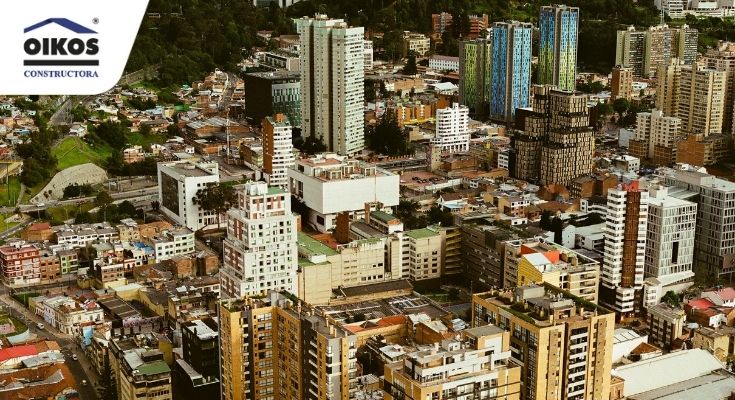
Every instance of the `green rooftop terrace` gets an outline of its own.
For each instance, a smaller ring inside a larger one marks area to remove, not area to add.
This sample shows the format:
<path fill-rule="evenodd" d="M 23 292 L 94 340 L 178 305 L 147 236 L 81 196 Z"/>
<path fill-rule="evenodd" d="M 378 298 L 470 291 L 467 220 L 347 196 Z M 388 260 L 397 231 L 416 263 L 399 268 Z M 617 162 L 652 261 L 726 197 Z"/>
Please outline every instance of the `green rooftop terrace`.
<path fill-rule="evenodd" d="M 168 365 L 164 361 L 160 360 L 156 360 L 156 361 L 145 363 L 137 367 L 137 369 L 141 374 L 146 375 L 154 375 L 166 373 L 170 373 L 170 369 Z"/>
<path fill-rule="evenodd" d="M 302 232 L 298 232 L 298 246 L 304 249 L 308 252 L 312 254 L 322 254 L 328 256 L 339 254 L 335 250 L 326 245 L 321 242 Z"/>
<path fill-rule="evenodd" d="M 419 239 L 423 239 L 436 236 L 439 235 L 436 231 L 426 228 L 422 228 L 424 229 L 411 230 L 406 232 L 406 235 L 412 237 L 410 238 Z"/>

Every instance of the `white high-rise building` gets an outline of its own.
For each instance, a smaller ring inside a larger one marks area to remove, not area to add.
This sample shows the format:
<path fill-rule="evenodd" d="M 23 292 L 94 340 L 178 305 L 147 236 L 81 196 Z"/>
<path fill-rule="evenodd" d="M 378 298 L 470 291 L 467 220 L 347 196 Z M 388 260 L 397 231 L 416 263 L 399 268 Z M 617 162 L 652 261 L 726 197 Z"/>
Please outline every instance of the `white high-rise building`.
<path fill-rule="evenodd" d="M 600 303 L 615 311 L 622 317 L 638 314 L 643 306 L 643 298 L 644 270 L 646 243 L 646 234 L 648 218 L 648 192 L 640 189 L 638 180 L 608 191 L 607 202 L 607 213 L 604 237 L 604 256 L 602 272 L 602 284 L 600 290 Z"/>
<path fill-rule="evenodd" d="M 469 108 L 455 103 L 450 107 L 436 110 L 436 129 L 435 138 L 432 143 L 441 147 L 441 151 L 449 153 L 467 152 L 469 149 L 470 136 L 469 129 Z"/>
<path fill-rule="evenodd" d="M 645 260 L 645 278 L 654 278 L 663 289 L 658 293 L 664 293 L 671 289 L 678 293 L 692 285 L 694 275 L 692 271 L 697 211 L 696 203 L 674 197 L 670 195 L 667 187 L 656 186 L 649 187 L 648 214 Z"/>
<path fill-rule="evenodd" d="M 300 39 L 301 103 L 302 129 L 304 137 L 314 136 L 322 139 L 328 150 L 343 155 L 352 155 L 364 149 L 364 62 L 365 58 L 364 27 L 350 27 L 341 19 L 330 19 L 325 15 L 318 15 L 314 18 L 303 17 L 295 20 Z"/>
<path fill-rule="evenodd" d="M 670 116 L 666 116 L 659 110 L 655 109 L 650 112 L 646 112 L 638 113 L 634 139 L 630 143 L 629 148 L 632 155 L 636 157 L 653 159 L 654 163 L 667 165 L 672 164 L 675 160 L 675 154 L 678 141 L 682 139 L 680 131 L 682 122 L 680 118 Z"/>
<path fill-rule="evenodd" d="M 292 126 L 287 117 L 283 114 L 277 114 L 273 117 L 266 117 L 263 122 L 263 170 L 266 176 L 269 185 L 280 187 L 286 190 L 288 189 L 288 169 L 294 165 L 295 161 L 293 150 L 292 137 Z"/>
<path fill-rule="evenodd" d="M 690 134 L 702 134 L 706 136 L 712 134 L 721 133 L 723 127 L 725 95 L 727 87 L 727 73 L 699 66 L 689 66 L 681 68 L 681 77 L 678 82 L 680 86 L 678 91 L 677 115 L 682 121 L 682 130 Z"/>
<path fill-rule="evenodd" d="M 202 162 L 198 163 L 186 162 L 160 162 L 157 169 L 159 186 L 158 199 L 162 212 L 177 223 L 194 231 L 218 224 L 218 215 L 213 212 L 204 210 L 193 203 L 198 191 L 212 184 L 217 184 L 219 181 L 218 162 Z"/>
<path fill-rule="evenodd" d="M 296 216 L 291 212 L 289 193 L 282 189 L 268 186 L 263 182 L 247 183 L 238 193 L 238 205 L 227 212 L 227 236 L 223 244 L 223 267 L 219 270 L 222 298 L 238 298 L 264 294 L 270 290 L 284 290 L 297 294 L 297 280 L 298 257 L 297 248 Z"/>

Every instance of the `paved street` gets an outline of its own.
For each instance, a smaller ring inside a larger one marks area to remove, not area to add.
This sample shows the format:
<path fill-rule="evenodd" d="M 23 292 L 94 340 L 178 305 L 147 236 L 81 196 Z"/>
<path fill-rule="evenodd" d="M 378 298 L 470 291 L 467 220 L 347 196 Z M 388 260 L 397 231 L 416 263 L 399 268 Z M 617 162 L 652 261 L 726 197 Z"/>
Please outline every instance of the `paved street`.
<path fill-rule="evenodd" d="M 98 380 L 98 376 L 89 362 L 84 353 L 74 341 L 70 335 L 63 334 L 47 324 L 42 319 L 37 316 L 33 315 L 29 311 L 16 301 L 10 298 L 7 293 L 7 289 L 4 285 L 0 285 L 0 307 L 9 310 L 12 315 L 26 322 L 32 335 L 49 340 L 56 341 L 59 345 L 66 360 L 66 364 L 69 368 L 76 381 L 78 389 L 83 400 L 94 400 L 98 398 L 97 394 L 94 387 Z M 45 326 L 43 330 L 37 328 L 37 323 L 43 323 Z M 82 379 L 88 382 L 88 386 L 81 386 Z M 78 358 L 77 362 L 72 359 L 72 354 L 76 354 Z"/>

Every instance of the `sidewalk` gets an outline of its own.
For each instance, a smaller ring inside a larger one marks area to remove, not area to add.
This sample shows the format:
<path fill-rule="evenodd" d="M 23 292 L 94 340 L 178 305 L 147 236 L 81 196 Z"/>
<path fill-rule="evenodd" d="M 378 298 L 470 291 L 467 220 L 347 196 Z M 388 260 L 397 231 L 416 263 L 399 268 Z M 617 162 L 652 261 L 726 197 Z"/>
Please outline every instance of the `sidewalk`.
<path fill-rule="evenodd" d="M 26 308 L 8 295 L 3 293 L 0 298 L 3 302 L 10 306 L 15 313 L 15 315 L 21 314 L 26 323 L 31 323 L 36 324 L 41 323 L 45 325 L 45 330 L 52 336 L 58 340 L 60 339 L 69 341 L 73 341 L 73 336 L 59 331 L 54 327 L 50 326 L 47 322 L 40 317 L 32 313 Z"/>

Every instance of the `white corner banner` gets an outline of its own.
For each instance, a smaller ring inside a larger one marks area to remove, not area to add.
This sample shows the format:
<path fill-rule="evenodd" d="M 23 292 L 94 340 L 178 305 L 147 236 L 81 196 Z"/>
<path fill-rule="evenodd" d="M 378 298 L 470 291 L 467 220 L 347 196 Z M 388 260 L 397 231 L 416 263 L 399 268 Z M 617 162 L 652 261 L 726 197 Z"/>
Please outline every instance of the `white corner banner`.
<path fill-rule="evenodd" d="M 149 0 L 4 0 L 0 6 L 0 15 L 5 16 L 0 24 L 0 42 L 3 54 L 0 60 L 0 95 L 90 95 L 102 93 L 112 88 L 119 80 L 123 72 Z"/>

